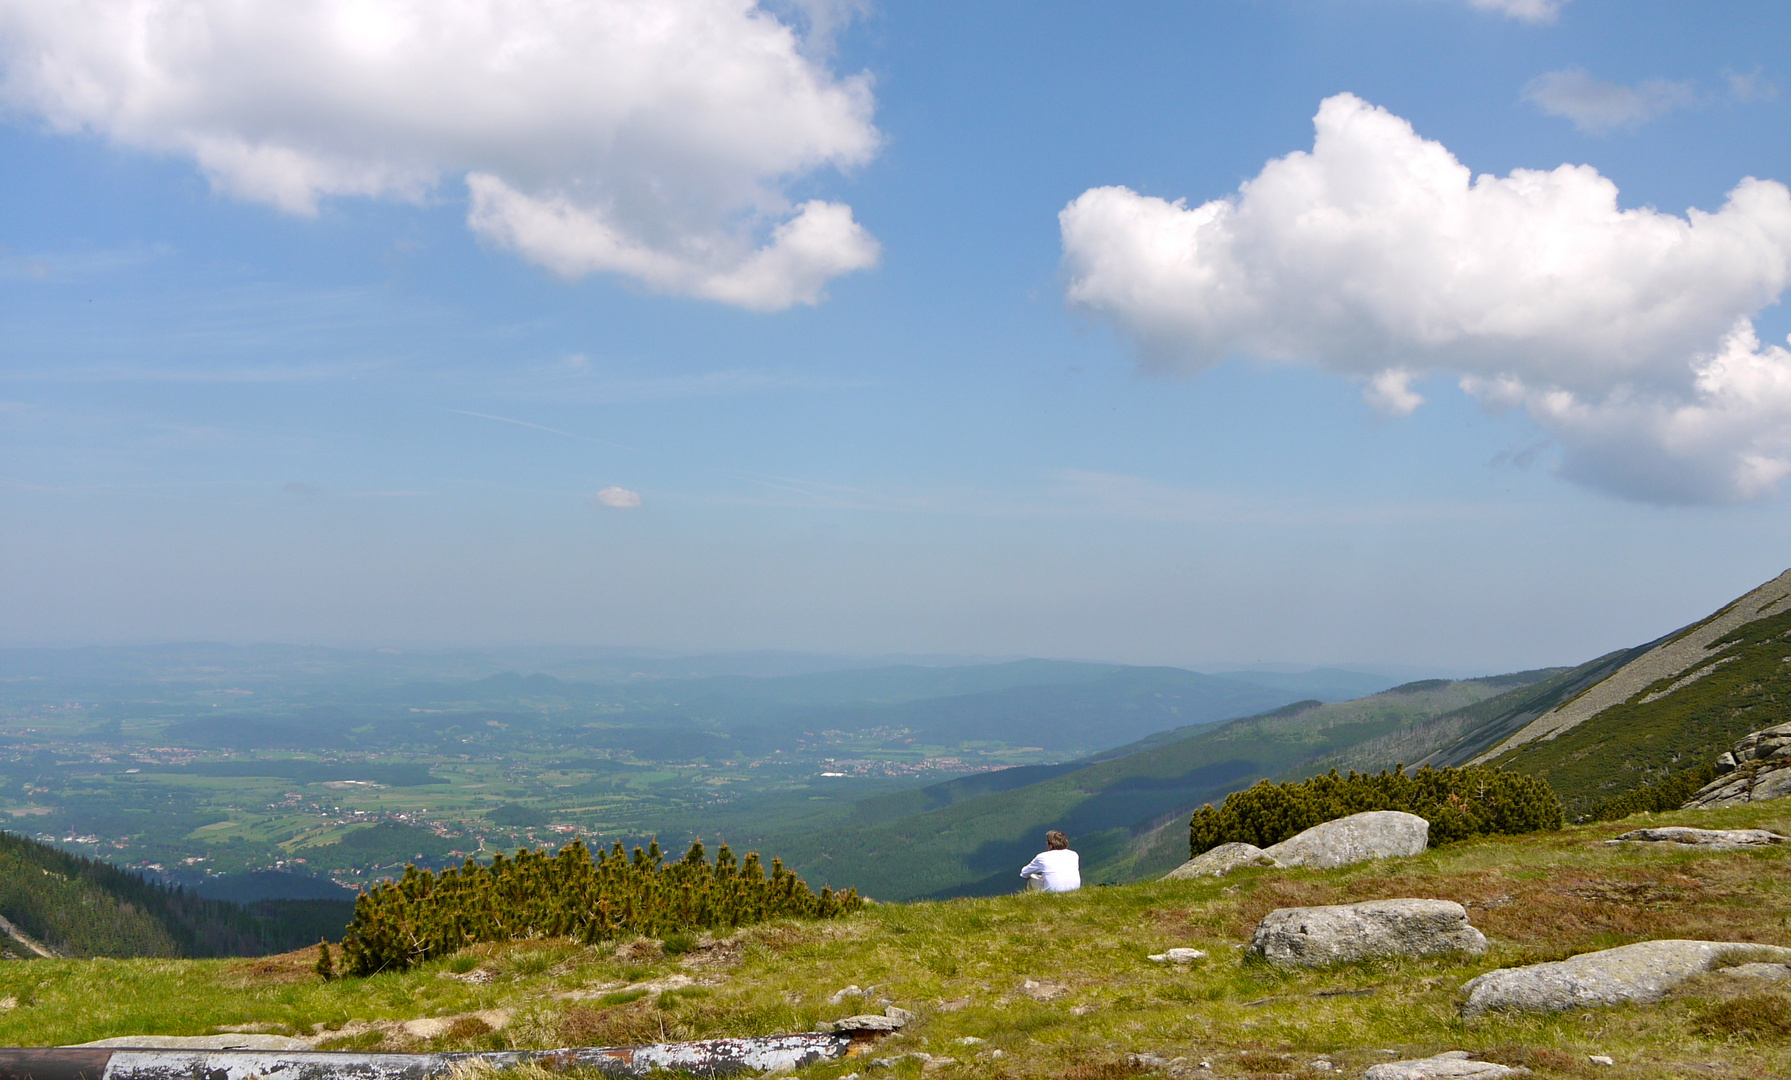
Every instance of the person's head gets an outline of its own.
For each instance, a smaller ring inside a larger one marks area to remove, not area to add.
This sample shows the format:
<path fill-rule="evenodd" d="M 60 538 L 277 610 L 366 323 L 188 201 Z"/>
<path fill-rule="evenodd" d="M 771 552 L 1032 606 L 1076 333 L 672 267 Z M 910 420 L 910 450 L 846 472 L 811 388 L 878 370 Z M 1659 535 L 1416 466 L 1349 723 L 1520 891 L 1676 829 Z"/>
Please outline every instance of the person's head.
<path fill-rule="evenodd" d="M 1046 842 L 1049 850 L 1066 850 L 1069 846 L 1068 838 L 1063 832 L 1056 830 L 1051 830 L 1046 833 Z"/>

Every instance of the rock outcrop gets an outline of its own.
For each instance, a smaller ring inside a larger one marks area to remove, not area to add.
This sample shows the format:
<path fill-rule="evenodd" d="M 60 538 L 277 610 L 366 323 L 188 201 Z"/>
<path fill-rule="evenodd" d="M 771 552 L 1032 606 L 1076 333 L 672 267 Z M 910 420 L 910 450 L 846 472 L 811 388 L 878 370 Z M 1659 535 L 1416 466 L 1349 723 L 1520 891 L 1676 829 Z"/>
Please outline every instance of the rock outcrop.
<path fill-rule="evenodd" d="M 1222 876 L 1239 867 L 1252 866 L 1335 868 L 1380 858 L 1414 856 L 1427 848 L 1429 824 L 1423 817 L 1398 811 L 1369 811 L 1324 822 L 1266 849 L 1239 842 L 1222 844 L 1190 860 L 1166 875 L 1163 880 L 1184 879 L 1205 876 Z"/>
<path fill-rule="evenodd" d="M 1372 811 L 1352 815 L 1320 824 L 1266 849 L 1264 853 L 1283 866 L 1329 869 L 1382 858 L 1414 856 L 1423 853 L 1428 843 L 1429 822 L 1419 816 L 1398 811 Z"/>
<path fill-rule="evenodd" d="M 1685 809 L 1709 808 L 1776 799 L 1791 794 L 1791 722 L 1748 734 L 1716 760 L 1717 777 L 1693 796 L 1685 805 Z"/>
<path fill-rule="evenodd" d="M 1473 1060 L 1467 1051 L 1450 1051 L 1427 1058 L 1383 1063 L 1369 1067 L 1364 1074 L 1364 1080 L 1496 1080 L 1496 1078 L 1528 1075 L 1531 1070 L 1489 1062 Z"/>
<path fill-rule="evenodd" d="M 1490 971 L 1464 984 L 1462 990 L 1469 995 L 1462 1013 L 1471 1018 L 1492 1010 L 1547 1012 L 1624 1003 L 1658 1001 L 1683 980 L 1708 972 L 1734 956 L 1791 960 L 1791 949 L 1742 943 L 1661 939 L 1572 957 L 1566 960 Z"/>
<path fill-rule="evenodd" d="M 1316 966 L 1345 961 L 1387 957 L 1417 957 L 1458 952 L 1478 954 L 1486 950 L 1486 938 L 1468 922 L 1466 910 L 1459 904 L 1437 899 L 1394 899 L 1335 906 L 1277 909 L 1263 918 L 1256 929 L 1248 951 L 1274 964 Z"/>
<path fill-rule="evenodd" d="M 1206 876 L 1221 877 L 1238 867 L 1255 866 L 1276 866 L 1280 864 L 1262 849 L 1248 843 L 1232 842 L 1219 845 L 1188 861 L 1166 875 L 1163 880 L 1185 879 Z"/>
<path fill-rule="evenodd" d="M 1604 842 L 1608 844 L 1671 844 L 1725 849 L 1766 846 L 1791 842 L 1791 838 L 1763 829 L 1713 830 L 1674 826 L 1634 830 Z"/>

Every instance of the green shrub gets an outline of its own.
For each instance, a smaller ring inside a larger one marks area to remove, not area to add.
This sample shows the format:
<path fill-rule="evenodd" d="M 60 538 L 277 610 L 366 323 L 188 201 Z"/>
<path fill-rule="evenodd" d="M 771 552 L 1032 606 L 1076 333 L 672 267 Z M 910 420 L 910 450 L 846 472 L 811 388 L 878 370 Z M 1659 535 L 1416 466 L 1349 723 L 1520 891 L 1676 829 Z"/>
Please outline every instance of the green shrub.
<path fill-rule="evenodd" d="M 672 936 L 695 929 L 737 926 L 776 917 L 831 917 L 860 909 L 864 902 L 852 888 L 839 893 L 824 887 L 818 895 L 774 858 L 767 877 L 755 852 L 739 863 L 724 845 L 711 866 L 699 841 L 680 861 L 665 864 L 656 842 L 627 856 L 619 843 L 593 856 L 576 840 L 553 855 L 522 850 L 511 860 L 500 855 L 489 867 L 469 861 L 438 875 L 409 866 L 401 880 L 385 883 L 361 895 L 341 947 L 345 970 L 356 975 L 395 970 L 478 943 L 541 937 L 575 937 L 588 943 L 625 935 Z"/>
<path fill-rule="evenodd" d="M 1716 777 L 1715 764 L 1708 764 L 1674 774 L 1655 784 L 1644 784 L 1593 805 L 1586 813 L 1583 820 L 1595 822 L 1617 820 L 1639 812 L 1661 812 L 1679 809 L 1699 790 Z"/>
<path fill-rule="evenodd" d="M 1324 822 L 1360 812 L 1394 810 L 1417 814 L 1430 822 L 1429 841 L 1433 846 L 1477 835 L 1525 833 L 1562 827 L 1563 810 L 1552 790 L 1541 779 L 1480 767 L 1432 769 L 1427 766 L 1409 774 L 1402 765 L 1391 772 L 1340 775 L 1335 771 L 1303 781 L 1278 784 L 1265 780 L 1248 789 L 1229 795 L 1217 811 L 1209 803 L 1195 813 L 1190 822 L 1190 857 L 1227 842 L 1242 842 L 1265 848 Z"/>

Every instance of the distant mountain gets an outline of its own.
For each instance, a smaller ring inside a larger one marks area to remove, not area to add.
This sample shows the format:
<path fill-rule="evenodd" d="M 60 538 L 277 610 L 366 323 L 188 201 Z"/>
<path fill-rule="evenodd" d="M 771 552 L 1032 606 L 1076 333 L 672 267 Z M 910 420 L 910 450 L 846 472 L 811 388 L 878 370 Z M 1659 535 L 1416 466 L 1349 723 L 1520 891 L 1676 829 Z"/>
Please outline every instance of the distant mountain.
<path fill-rule="evenodd" d="M 1302 698 L 1313 698 L 1327 702 L 1340 702 L 1371 695 L 1390 688 L 1406 680 L 1391 678 L 1382 675 L 1328 668 L 1316 668 L 1302 671 L 1285 671 L 1244 669 L 1213 673 L 1221 677 L 1288 692 Z"/>
<path fill-rule="evenodd" d="M 1523 679 L 1524 675 L 1477 680 L 1434 680 L 1400 687 L 1353 701 L 1329 704 L 1310 699 L 1227 723 L 1182 726 L 1073 763 L 1010 770 L 964 778 L 861 802 L 834 827 L 765 842 L 813 881 L 854 885 L 869 896 L 893 900 L 1002 892 L 1017 887 L 1017 868 L 1041 847 L 1043 831 L 1056 827 L 1070 834 L 1091 882 L 1126 879 L 1171 868 L 1186 857 L 1186 813 L 1263 778 L 1277 776 L 1309 760 L 1492 697 Z"/>
<path fill-rule="evenodd" d="M 803 720 L 841 727 L 898 727 L 914 731 L 919 741 L 953 744 L 984 741 L 1057 750 L 1090 750 L 1122 745 L 1164 729 L 1205 724 L 1284 705 L 1297 695 L 1225 677 L 1204 675 L 1175 668 L 1126 667 L 1079 682 L 1026 685 L 977 693 L 927 699 L 879 708 L 819 711 Z"/>
<path fill-rule="evenodd" d="M 36 956 L 187 957 L 264 955 L 315 943 L 320 936 L 338 937 L 353 915 L 353 899 L 270 900 L 241 905 L 151 883 L 134 874 L 12 834 L 0 833 L 0 953 L 26 959 Z"/>

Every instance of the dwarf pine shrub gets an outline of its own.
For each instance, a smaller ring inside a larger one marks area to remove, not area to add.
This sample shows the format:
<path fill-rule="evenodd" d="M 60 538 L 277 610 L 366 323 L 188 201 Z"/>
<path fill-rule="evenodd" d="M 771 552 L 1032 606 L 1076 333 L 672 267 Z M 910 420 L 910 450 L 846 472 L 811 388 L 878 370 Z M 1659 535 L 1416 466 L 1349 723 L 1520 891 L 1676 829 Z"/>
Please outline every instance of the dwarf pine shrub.
<path fill-rule="evenodd" d="M 486 867 L 471 861 L 438 875 L 409 866 L 400 881 L 384 883 L 362 894 L 340 947 L 346 972 L 359 976 L 398 969 L 481 942 L 566 936 L 590 943 L 627 934 L 662 936 L 695 929 L 738 926 L 777 917 L 829 918 L 861 909 L 864 902 L 853 889 L 813 891 L 775 858 L 767 877 L 755 852 L 739 863 L 724 844 L 711 865 L 700 841 L 680 860 L 666 864 L 656 842 L 627 856 L 619 842 L 595 856 L 577 840 L 553 855 L 521 849 L 512 860 L 500 855 Z"/>
<path fill-rule="evenodd" d="M 1227 797 L 1219 810 L 1204 804 L 1190 820 L 1190 858 L 1226 842 L 1242 842 L 1265 848 L 1324 822 L 1366 811 L 1398 810 L 1414 814 L 1430 821 L 1429 842 L 1433 846 L 1477 835 L 1525 833 L 1562 827 L 1564 816 L 1560 802 L 1543 779 L 1483 767 L 1423 768 L 1408 774 L 1402 764 L 1389 773 L 1340 775 L 1335 771 L 1303 781 L 1277 784 L 1266 780 Z"/>
<path fill-rule="evenodd" d="M 1585 814 L 1584 820 L 1595 822 L 1616 820 L 1641 812 L 1661 812 L 1679 809 L 1716 776 L 1715 765 L 1707 764 L 1672 774 L 1656 783 L 1641 785 L 1593 805 Z"/>

